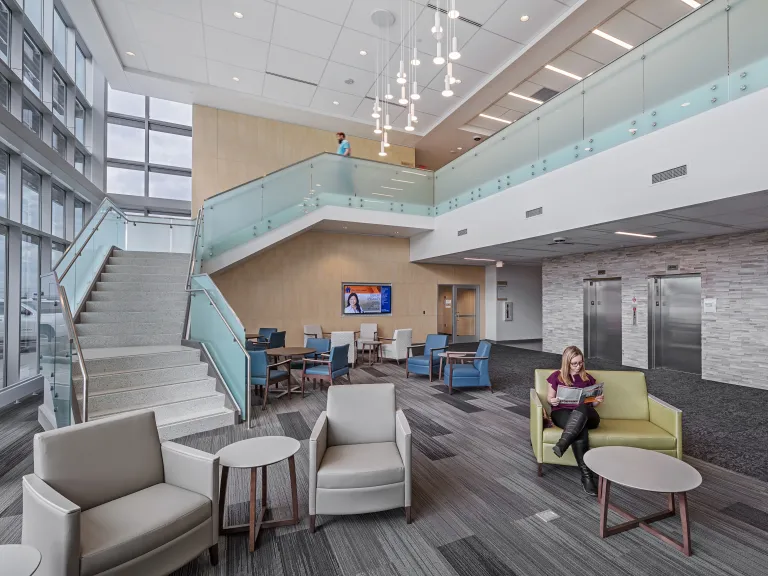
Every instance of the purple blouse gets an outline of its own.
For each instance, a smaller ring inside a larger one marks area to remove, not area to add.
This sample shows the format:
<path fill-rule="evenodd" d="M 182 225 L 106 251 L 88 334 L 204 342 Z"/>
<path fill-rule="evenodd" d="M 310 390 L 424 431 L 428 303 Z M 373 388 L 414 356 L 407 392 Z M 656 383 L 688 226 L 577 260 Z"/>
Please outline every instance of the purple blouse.
<path fill-rule="evenodd" d="M 587 373 L 586 380 L 582 380 L 579 373 L 572 377 L 573 387 L 578 388 L 584 388 L 592 385 L 596 383 L 596 381 L 591 375 Z M 554 390 L 557 391 L 559 385 L 565 385 L 560 382 L 559 378 L 561 371 L 557 370 L 550 375 L 547 379 L 547 381 Z M 570 409 L 566 407 L 558 405 L 559 406 L 552 406 L 550 411 L 554 411 L 562 409 Z"/>

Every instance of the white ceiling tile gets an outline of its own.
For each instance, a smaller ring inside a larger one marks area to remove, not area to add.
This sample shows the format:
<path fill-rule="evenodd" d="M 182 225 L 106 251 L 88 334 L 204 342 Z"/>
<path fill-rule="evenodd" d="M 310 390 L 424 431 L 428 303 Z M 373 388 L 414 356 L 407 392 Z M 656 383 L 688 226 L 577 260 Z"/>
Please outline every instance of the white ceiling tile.
<path fill-rule="evenodd" d="M 257 96 L 261 95 L 265 76 L 263 72 L 256 71 L 218 62 L 208 62 L 208 70 L 209 84 L 236 91 L 243 92 Z M 237 77 L 240 81 L 235 81 L 233 77 Z"/>
<path fill-rule="evenodd" d="M 523 113 L 527 113 L 537 108 L 539 104 L 506 94 L 497 102 L 500 106 Z M 532 97 L 543 87 L 532 82 L 527 81 L 510 91 L 523 96 Z"/>
<path fill-rule="evenodd" d="M 311 108 L 325 113 L 346 116 L 353 116 L 358 107 L 361 105 L 362 98 L 358 96 L 342 93 L 324 88 L 318 87 L 315 93 L 311 104 Z M 334 101 L 339 103 L 334 106 Z"/>
<path fill-rule="evenodd" d="M 436 125 L 439 118 L 438 117 L 424 112 L 420 112 L 417 108 L 416 115 L 418 122 L 414 126 L 418 132 L 424 133 Z M 397 119 L 395 126 L 405 126 L 407 122 L 407 115 L 404 111 Z"/>
<path fill-rule="evenodd" d="M 590 34 L 570 48 L 572 51 L 603 64 L 607 64 L 627 53 L 627 50 L 594 34 Z"/>
<path fill-rule="evenodd" d="M 275 5 L 265 0 L 202 0 L 203 21 L 207 25 L 268 42 L 270 39 L 275 9 Z M 234 11 L 242 12 L 243 18 L 234 17 Z"/>
<path fill-rule="evenodd" d="M 453 76 L 461 80 L 460 84 L 453 84 L 452 88 L 456 96 L 463 98 L 466 97 L 482 83 L 487 80 L 488 75 L 471 68 L 454 63 L 453 66 Z M 444 89 L 444 77 L 446 73 L 446 66 L 438 67 L 429 62 L 428 67 L 439 70 L 427 87 L 441 91 Z"/>
<path fill-rule="evenodd" d="M 405 29 L 409 30 L 408 0 L 354 0 L 349 10 L 344 26 L 374 37 L 385 38 L 389 35 L 390 41 L 395 44 L 399 44 L 401 21 Z M 390 28 L 380 28 L 371 21 L 371 14 L 377 10 L 387 10 L 395 16 L 395 21 Z M 413 2 L 411 6 L 415 11 L 417 18 L 424 8 L 423 3 Z M 401 3 L 404 13 L 402 20 L 401 18 Z"/>
<path fill-rule="evenodd" d="M 376 71 L 377 51 L 387 52 L 386 44 L 369 35 L 344 27 L 341 31 L 330 58 L 333 61 L 373 72 Z M 385 56 L 390 57 L 399 52 L 397 44 L 391 43 L 389 47 L 389 53 Z M 368 51 L 366 56 L 359 55 L 361 50 Z"/>
<path fill-rule="evenodd" d="M 328 62 L 325 71 L 319 84 L 320 86 L 341 92 L 357 95 L 361 97 L 367 95 L 374 83 L 375 78 L 375 74 L 367 71 L 340 64 L 333 62 Z M 346 80 L 353 80 L 353 84 L 347 84 Z"/>
<path fill-rule="evenodd" d="M 273 29 L 272 42 L 278 45 L 296 50 L 323 58 L 329 58 L 337 39 L 341 26 L 292 10 L 278 6 Z"/>
<path fill-rule="evenodd" d="M 552 24 L 557 17 L 567 10 L 566 6 L 554 0 L 513 0 L 505 3 L 484 26 L 484 29 L 523 44 L 528 44 L 540 33 Z M 523 22 L 519 19 L 524 15 L 528 15 L 530 20 Z"/>
<path fill-rule="evenodd" d="M 461 102 L 457 96 L 445 97 L 438 91 L 430 89 L 425 89 L 421 91 L 421 98 L 415 103 L 418 117 L 419 112 L 423 111 L 431 115 L 442 116 Z"/>
<path fill-rule="evenodd" d="M 681 221 L 670 223 L 661 227 L 655 227 L 659 230 L 670 230 L 682 232 L 687 232 L 707 234 L 714 234 L 733 231 L 733 228 L 700 222 L 690 221 Z"/>
<path fill-rule="evenodd" d="M 309 15 L 335 23 L 340 25 L 343 24 L 353 0 L 277 0 L 278 4 Z"/>
<path fill-rule="evenodd" d="M 578 82 L 576 80 L 558 73 L 543 68 L 538 72 L 529 78 L 530 81 L 535 84 L 561 92 L 566 90 Z"/>
<path fill-rule="evenodd" d="M 205 39 L 206 55 L 209 60 L 226 63 L 246 69 L 262 71 L 266 69 L 269 44 L 259 40 L 209 26 L 205 26 Z"/>
<path fill-rule="evenodd" d="M 292 104 L 308 107 L 311 103 L 316 89 L 315 86 L 266 74 L 262 94 L 264 97 Z"/>
<path fill-rule="evenodd" d="M 649 22 L 663 29 L 667 27 L 692 11 L 692 8 L 680 0 L 675 1 L 665 0 L 637 0 L 625 8 L 627 10 Z"/>
<path fill-rule="evenodd" d="M 749 212 L 737 212 L 735 213 L 725 214 L 713 216 L 706 218 L 709 221 L 721 224 L 745 227 L 758 223 L 762 224 L 766 219 L 764 214 L 753 213 Z"/>
<path fill-rule="evenodd" d="M 660 31 L 660 28 L 637 16 L 625 10 L 622 10 L 606 22 L 599 27 L 600 30 L 634 46 L 638 46 Z M 613 44 L 607 40 L 601 39 L 606 43 Z"/>
<path fill-rule="evenodd" d="M 459 16 L 471 20 L 480 24 L 484 24 L 492 17 L 495 19 L 499 9 L 502 5 L 511 3 L 504 0 L 474 0 L 470 1 L 462 0 L 456 0 L 456 8 L 459 12 Z M 445 4 L 441 3 L 441 8 L 445 8 Z M 445 19 L 445 15 L 442 13 L 441 18 Z"/>
<path fill-rule="evenodd" d="M 461 50 L 461 64 L 483 72 L 490 73 L 494 72 L 510 58 L 521 50 L 522 45 L 500 36 L 480 29 Z"/>
<path fill-rule="evenodd" d="M 510 111 L 498 105 L 493 105 L 483 111 L 483 115 L 484 114 L 496 117 L 502 117 L 506 113 Z"/>
<path fill-rule="evenodd" d="M 550 62 L 551 65 L 560 69 L 584 78 L 598 69 L 602 67 L 601 63 L 576 53 L 572 51 L 568 50 Z"/>
<path fill-rule="evenodd" d="M 467 123 L 472 126 L 478 127 L 495 132 L 507 126 L 507 124 L 478 116 L 476 116 Z"/>
<path fill-rule="evenodd" d="M 432 55 L 436 55 L 436 41 L 432 34 L 431 29 L 434 25 L 434 18 L 435 10 L 428 7 L 421 14 L 421 16 L 417 19 L 414 31 L 417 39 L 416 45 L 418 52 Z M 476 26 L 467 23 L 461 20 L 455 20 L 457 42 L 461 53 L 466 45 L 480 29 Z M 442 55 L 445 59 L 450 51 L 450 40 L 446 24 L 446 16 L 441 13 L 441 24 L 444 30 L 444 36 L 441 47 Z M 431 61 L 431 58 L 419 57 L 423 64 L 426 61 Z"/>
<path fill-rule="evenodd" d="M 132 4 L 126 4 L 127 8 L 140 44 L 150 43 L 156 46 L 163 46 L 166 50 L 192 56 L 205 57 L 202 25 L 199 23 L 162 13 Z"/>
<path fill-rule="evenodd" d="M 187 0 L 126 0 L 126 2 L 189 20 L 200 22 L 202 21 L 202 15 L 200 6 L 200 2 Z M 99 4 L 107 3 L 112 4 L 116 0 L 99 0 Z"/>
<path fill-rule="evenodd" d="M 508 110 L 500 117 L 503 119 L 508 121 L 513 122 L 525 115 L 517 110 Z"/>
<path fill-rule="evenodd" d="M 327 60 L 278 46 L 274 44 L 270 49 L 267 70 L 272 73 L 278 74 L 314 83 L 318 83 L 326 66 Z"/>
<path fill-rule="evenodd" d="M 143 50 L 148 67 L 151 72 L 176 78 L 180 78 L 202 83 L 208 83 L 207 70 L 207 60 L 201 58 L 168 50 L 166 45 L 155 45 L 144 43 Z"/>
<path fill-rule="evenodd" d="M 148 69 L 142 50 L 125 2 L 114 0 L 97 0 L 97 6 L 101 13 L 106 27 L 124 66 L 144 70 Z M 127 56 L 126 51 L 132 51 L 136 56 Z"/>

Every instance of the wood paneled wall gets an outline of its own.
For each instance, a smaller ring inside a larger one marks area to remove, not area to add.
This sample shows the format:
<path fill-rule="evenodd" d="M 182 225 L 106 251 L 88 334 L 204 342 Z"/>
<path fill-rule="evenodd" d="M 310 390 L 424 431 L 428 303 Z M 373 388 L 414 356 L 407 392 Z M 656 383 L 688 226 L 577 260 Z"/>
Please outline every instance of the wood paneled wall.
<path fill-rule="evenodd" d="M 378 322 L 380 337 L 390 337 L 396 328 L 413 328 L 414 342 L 423 342 L 427 333 L 436 333 L 438 326 L 438 284 L 464 284 L 479 285 L 483 294 L 485 277 L 484 267 L 419 264 L 409 262 L 409 239 L 314 232 L 308 232 L 213 276 L 215 282 L 249 332 L 256 332 L 259 327 L 276 327 L 287 332 L 287 345 L 301 345 L 303 341 L 303 325 L 320 324 L 324 331 L 341 330 L 359 330 L 361 321 Z M 341 313 L 341 282 L 391 283 L 393 292 L 393 312 L 392 316 L 343 317 Z M 484 337 L 484 318 L 481 314 L 479 336 Z"/>
<path fill-rule="evenodd" d="M 193 105 L 192 211 L 194 215 L 205 199 L 215 194 L 275 171 L 322 152 L 336 152 L 338 144 L 333 132 L 197 105 Z M 349 136 L 353 156 L 366 159 L 413 167 L 415 163 L 415 149 L 393 145 L 388 148 L 388 157 L 378 157 L 379 141 Z"/>

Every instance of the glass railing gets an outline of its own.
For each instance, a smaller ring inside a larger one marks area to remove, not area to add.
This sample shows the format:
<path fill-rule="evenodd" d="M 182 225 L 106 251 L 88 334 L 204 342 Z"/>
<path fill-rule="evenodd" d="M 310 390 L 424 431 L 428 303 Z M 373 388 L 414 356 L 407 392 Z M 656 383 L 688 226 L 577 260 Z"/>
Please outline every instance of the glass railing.
<path fill-rule="evenodd" d="M 54 272 L 41 276 L 41 297 L 39 310 L 44 311 L 40 316 L 40 353 L 41 369 L 53 403 L 53 409 L 57 427 L 69 425 L 72 412 L 72 357 L 73 353 L 70 335 Z M 79 408 L 75 407 L 75 412 L 79 413 Z"/>
<path fill-rule="evenodd" d="M 250 358 L 245 349 L 245 328 L 230 307 L 216 285 L 207 274 L 191 276 L 190 283 L 191 298 L 189 316 L 189 339 L 204 343 L 232 397 L 240 409 L 240 413 L 251 426 L 249 385 L 250 375 Z"/>
<path fill-rule="evenodd" d="M 242 185 L 205 200 L 202 242 L 205 258 L 219 254 L 319 208 L 328 205 L 429 216 L 433 215 L 433 172 L 324 153 Z"/>
<path fill-rule="evenodd" d="M 435 173 L 325 153 L 205 200 L 201 259 L 209 258 L 326 205 L 435 216 L 479 200 L 656 131 L 762 89 L 768 87 L 768 35 L 764 30 L 768 17 L 768 0 L 710 0 L 680 21 L 548 101 Z"/>

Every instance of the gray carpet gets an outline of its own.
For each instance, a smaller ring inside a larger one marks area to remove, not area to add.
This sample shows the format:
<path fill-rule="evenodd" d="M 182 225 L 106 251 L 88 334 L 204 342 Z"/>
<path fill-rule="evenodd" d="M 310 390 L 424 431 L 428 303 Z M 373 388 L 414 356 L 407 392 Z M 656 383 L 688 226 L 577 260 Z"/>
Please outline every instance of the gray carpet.
<path fill-rule="evenodd" d="M 548 466 L 540 479 L 531 453 L 526 402 L 530 377 L 515 371 L 529 370 L 544 360 L 540 355 L 524 360 L 493 349 L 495 394 L 485 390 L 465 391 L 449 397 L 440 385 L 423 377 L 404 378 L 404 369 L 393 364 L 375 365 L 378 375 L 356 368 L 351 376 L 355 383 L 395 382 L 399 404 L 405 411 L 413 433 L 413 523 L 406 526 L 403 510 L 344 517 L 318 516 L 318 532 L 310 535 L 307 528 L 308 474 L 308 435 L 325 403 L 326 393 L 317 391 L 304 398 L 280 398 L 265 411 L 254 410 L 254 429 L 234 426 L 180 439 L 182 443 L 212 452 L 245 437 L 289 434 L 302 442 L 296 461 L 300 514 L 299 525 L 263 531 L 255 553 L 249 554 L 245 534 L 220 538 L 221 562 L 213 569 L 204 553 L 173 576 L 269 575 L 274 576 L 506 576 L 595 574 L 645 576 L 728 576 L 765 574 L 768 563 L 768 501 L 768 483 L 688 458 L 704 477 L 703 485 L 689 495 L 694 556 L 688 558 L 642 531 L 634 530 L 603 540 L 598 537 L 598 503 L 581 491 L 576 468 Z M 39 397 L 0 412 L 0 544 L 19 542 L 21 534 L 21 475 L 32 471 L 31 437 L 39 428 L 34 419 Z M 269 514 L 275 519 L 287 516 L 290 501 L 287 464 L 270 466 Z M 227 522 L 245 522 L 248 496 L 246 471 L 232 471 L 226 507 Z M 614 487 L 615 504 L 641 515 L 665 505 L 664 497 Z M 669 535 L 679 537 L 680 521 L 673 517 L 655 525 Z M 549 509 L 560 517 L 547 523 L 535 515 Z M 621 520 L 611 512 L 610 522 Z M 511 368 L 506 361 L 517 358 Z"/>

